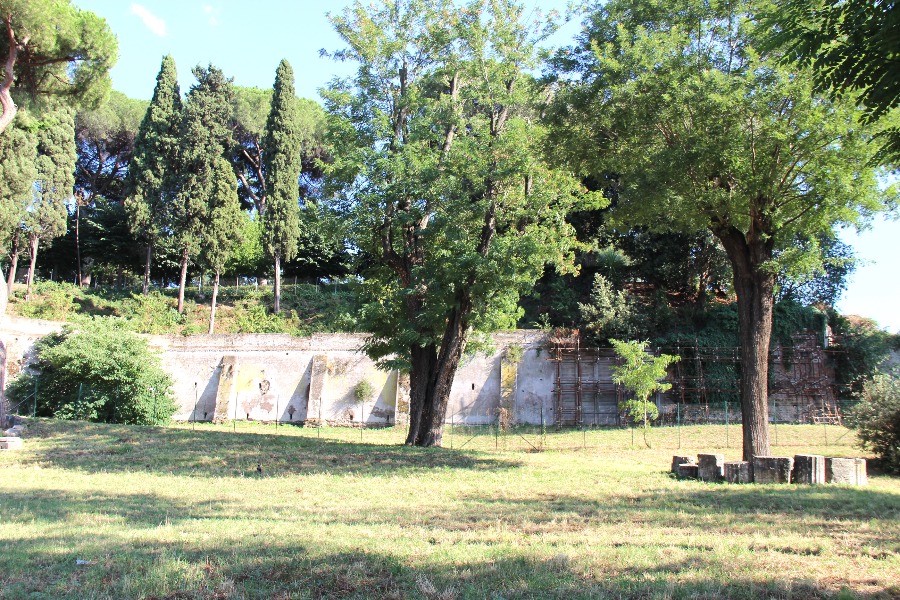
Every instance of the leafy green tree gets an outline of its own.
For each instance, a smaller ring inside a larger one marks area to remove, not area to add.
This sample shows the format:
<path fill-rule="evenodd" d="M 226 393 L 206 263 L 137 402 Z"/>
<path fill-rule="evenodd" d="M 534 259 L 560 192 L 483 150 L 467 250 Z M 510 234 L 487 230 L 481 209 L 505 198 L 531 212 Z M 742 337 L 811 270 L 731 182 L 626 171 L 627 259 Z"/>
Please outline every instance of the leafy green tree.
<path fill-rule="evenodd" d="M 133 158 L 128 168 L 125 203 L 133 235 L 146 246 L 146 254 L 143 284 L 143 295 L 149 294 L 150 271 L 154 247 L 160 237 L 170 230 L 173 224 L 175 199 L 179 183 L 179 170 L 178 155 L 181 142 L 181 128 L 183 116 L 183 109 L 174 58 L 167 54 L 162 60 L 152 99 L 140 125 L 134 144 Z"/>
<path fill-rule="evenodd" d="M 866 109 L 864 120 L 872 123 L 893 113 L 893 120 L 886 119 L 881 134 L 885 141 L 876 159 L 897 165 L 900 160 L 900 126 L 897 121 L 900 104 L 900 66 L 896 57 L 900 43 L 900 9 L 896 2 L 868 0 L 780 0 L 769 11 L 767 24 L 772 24 L 771 46 L 783 50 L 782 61 L 788 64 L 795 61 L 811 67 L 817 89 L 833 94 L 856 93 Z"/>
<path fill-rule="evenodd" d="M 852 102 L 830 102 L 815 95 L 808 71 L 785 69 L 774 55 L 759 55 L 761 31 L 748 4 L 680 0 L 674 4 L 655 0 L 613 0 L 591 11 L 578 45 L 559 56 L 558 67 L 573 85 L 564 85 L 557 96 L 555 141 L 559 152 L 574 169 L 598 177 L 614 172 L 618 220 L 659 230 L 692 232 L 705 227 L 722 243 L 731 264 L 740 322 L 742 415 L 745 459 L 769 453 L 768 418 L 768 359 L 779 252 L 801 239 L 810 240 L 840 224 L 852 224 L 885 206 L 887 198 L 879 192 L 875 172 L 867 166 L 873 156 L 866 129 L 859 124 L 860 112 Z M 814 262 L 815 255 L 791 255 L 794 264 Z"/>
<path fill-rule="evenodd" d="M 440 445 L 451 385 L 467 344 L 483 333 L 515 325 L 519 295 L 531 288 L 547 264 L 570 265 L 574 236 L 563 217 L 576 202 L 576 182 L 563 173 L 550 169 L 540 157 L 545 134 L 537 119 L 540 92 L 529 72 L 537 66 L 535 44 L 544 33 L 511 2 L 474 2 L 458 9 L 451 1 L 385 1 L 373 7 L 357 2 L 330 19 L 347 46 L 334 57 L 359 64 L 354 78 L 334 82 L 325 94 L 335 163 L 329 169 L 354 244 L 366 262 L 362 322 L 371 335 L 364 349 L 382 364 L 409 369 L 411 386 L 410 425 L 406 443 L 425 446 Z"/>
<path fill-rule="evenodd" d="M 192 71 L 197 80 L 188 93 L 180 134 L 181 151 L 179 157 L 180 185 L 174 212 L 173 228 L 181 257 L 179 288 L 177 309 L 180 314 L 184 307 L 184 292 L 189 262 L 198 256 L 204 238 L 209 232 L 210 207 L 219 202 L 213 202 L 213 197 L 222 191 L 217 187 L 212 187 L 215 173 L 221 174 L 220 160 L 226 156 L 233 143 L 229 120 L 232 98 L 232 80 L 225 77 L 222 71 L 209 64 L 208 68 L 197 67 Z"/>
<path fill-rule="evenodd" d="M 287 60 L 282 60 L 277 69 L 271 107 L 266 125 L 264 161 L 266 166 L 266 182 L 267 198 L 263 218 L 264 245 L 268 256 L 274 259 L 274 312 L 280 312 L 281 289 L 281 259 L 288 261 L 295 257 L 298 249 L 297 240 L 300 233 L 298 180 L 301 170 L 301 140 L 297 126 L 297 108 L 295 99 L 293 70 Z"/>
<path fill-rule="evenodd" d="M 117 39 L 104 20 L 93 13 L 79 9 L 66 0 L 0 0 L 0 19 L 3 23 L 3 33 L 0 37 L 0 56 L 5 67 L 0 86 L 0 105 L 3 111 L 0 117 L 0 135 L 18 112 L 12 93 L 17 92 L 30 98 L 50 96 L 64 97 L 70 104 L 91 106 L 103 99 L 110 88 L 109 70 L 117 60 Z"/>
<path fill-rule="evenodd" d="M 167 423 L 176 410 L 169 376 L 161 369 L 159 357 L 148 349 L 146 340 L 126 328 L 123 322 L 98 318 L 80 325 L 77 330 L 69 328 L 41 339 L 35 345 L 37 361 L 10 385 L 9 395 L 13 402 L 20 402 L 36 391 L 37 414 L 41 416 L 102 422 L 153 425 Z"/>
<path fill-rule="evenodd" d="M 241 216 L 240 232 L 239 237 L 241 241 L 234 249 L 222 273 L 239 278 L 243 276 L 257 276 L 265 270 L 267 262 L 262 242 L 263 233 L 261 220 L 257 214 L 243 212 Z"/>
<path fill-rule="evenodd" d="M 237 179 L 229 162 L 223 157 L 219 157 L 214 164 L 214 170 L 210 172 L 210 179 L 206 183 L 209 190 L 209 202 L 207 224 L 204 231 L 202 255 L 203 261 L 214 273 L 214 278 L 209 326 L 209 334 L 214 333 L 216 306 L 221 273 L 241 240 L 242 226 L 242 213 L 237 193 Z"/>
<path fill-rule="evenodd" d="M 659 382 L 666 377 L 668 366 L 680 359 L 676 356 L 664 354 L 653 356 L 647 353 L 648 341 L 622 341 L 611 338 L 609 341 L 622 363 L 612 366 L 612 380 L 632 393 L 634 397 L 624 401 L 620 407 L 633 422 L 643 421 L 643 433 L 645 444 L 650 447 L 647 437 L 648 422 L 658 417 L 658 407 L 648 399 L 652 393 L 665 391 L 671 388 L 671 384 Z"/>
<path fill-rule="evenodd" d="M 34 183 L 31 203 L 26 210 L 23 222 L 30 249 L 30 265 L 28 273 L 26 299 L 30 296 L 40 242 L 47 242 L 66 233 L 68 214 L 66 204 L 73 194 L 76 157 L 74 109 L 66 107 L 57 109 L 43 119 L 38 131 L 36 168 L 37 178 Z"/>

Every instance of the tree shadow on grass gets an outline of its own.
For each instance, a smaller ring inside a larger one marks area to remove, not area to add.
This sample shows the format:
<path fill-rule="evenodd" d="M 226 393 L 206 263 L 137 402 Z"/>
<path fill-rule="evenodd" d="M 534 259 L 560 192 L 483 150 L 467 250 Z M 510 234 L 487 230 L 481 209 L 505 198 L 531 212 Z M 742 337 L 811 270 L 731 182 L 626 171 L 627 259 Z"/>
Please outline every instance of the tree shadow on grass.
<path fill-rule="evenodd" d="M 586 566 L 564 554 L 548 557 L 528 555 L 528 548 L 504 548 L 491 556 L 460 560 L 442 559 L 439 554 L 427 556 L 401 556 L 363 549 L 337 550 L 317 547 L 312 540 L 270 540 L 254 536 L 230 541 L 221 538 L 136 544 L 127 536 L 105 535 L 73 540 L 71 536 L 49 536 L 38 540 L 11 540 L 6 550 L 7 562 L 0 574 L 1 597 L 106 598 L 140 597 L 157 599 L 212 598 L 424 598 L 428 599 L 535 598 L 708 598 L 743 599 L 770 598 L 829 599 L 844 586 L 839 582 L 818 582 L 760 571 L 755 577 L 733 577 L 722 570 L 715 553 L 702 553 L 680 560 L 665 560 L 648 567 L 629 562 L 627 549 L 621 549 L 621 559 Z M 188 508 L 150 497 L 107 498 L 127 512 L 142 506 L 147 516 L 132 515 L 149 524 L 173 508 L 180 511 Z M 900 588 L 868 584 L 853 589 L 853 598 L 875 599 L 895 597 Z M 697 576 L 698 572 L 718 575 Z"/>
<path fill-rule="evenodd" d="M 252 434 L 217 431 L 195 431 L 174 428 L 121 426 L 76 422 L 46 421 L 36 420 L 29 425 L 28 436 L 34 438 L 37 447 L 31 455 L 23 455 L 21 462 L 92 472 L 142 472 L 204 477 L 257 476 L 257 464 L 262 470 L 262 476 L 270 477 L 324 473 L 374 475 L 426 472 L 434 469 L 485 470 L 507 470 L 521 467 L 521 461 L 508 457 L 494 458 L 475 452 L 337 441 L 296 436 L 256 433 Z"/>

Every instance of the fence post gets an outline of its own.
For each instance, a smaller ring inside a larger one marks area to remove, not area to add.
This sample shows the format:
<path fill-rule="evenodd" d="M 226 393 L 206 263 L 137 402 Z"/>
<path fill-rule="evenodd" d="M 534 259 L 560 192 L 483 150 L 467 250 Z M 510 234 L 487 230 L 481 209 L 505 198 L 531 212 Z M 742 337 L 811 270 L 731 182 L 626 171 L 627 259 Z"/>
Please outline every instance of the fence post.
<path fill-rule="evenodd" d="M 678 444 L 678 449 L 681 449 L 681 430 L 680 407 L 680 403 L 676 402 L 676 424 Z"/>
<path fill-rule="evenodd" d="M 729 415 L 728 400 L 726 399 L 724 400 L 725 408 L 725 414 L 726 436 L 726 448 L 730 448 L 729 425 Z"/>
<path fill-rule="evenodd" d="M 34 391 L 33 396 L 33 407 L 32 418 L 36 417 L 36 406 L 38 391 L 38 385 L 39 377 L 35 377 Z"/>
<path fill-rule="evenodd" d="M 779 445 L 778 441 L 777 416 L 777 398 L 773 398 L 773 425 L 775 441 L 775 445 L 777 446 Z"/>

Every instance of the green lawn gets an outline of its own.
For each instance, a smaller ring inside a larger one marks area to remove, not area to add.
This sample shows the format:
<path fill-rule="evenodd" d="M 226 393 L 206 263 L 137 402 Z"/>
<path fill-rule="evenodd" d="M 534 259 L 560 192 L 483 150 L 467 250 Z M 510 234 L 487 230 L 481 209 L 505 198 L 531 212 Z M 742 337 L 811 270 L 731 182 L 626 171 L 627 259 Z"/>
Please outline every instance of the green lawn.
<path fill-rule="evenodd" d="M 900 596 L 900 479 L 872 473 L 869 487 L 728 485 L 673 480 L 666 472 L 679 443 L 686 454 L 719 447 L 731 458 L 739 457 L 740 428 L 723 426 L 653 429 L 648 449 L 626 429 L 542 434 L 538 429 L 495 435 L 487 430 L 455 429 L 452 450 L 405 448 L 399 430 L 309 429 L 255 425 L 146 428 L 37 420 L 30 425 L 24 451 L 0 453 L 0 598 L 803 598 L 836 597 L 890 598 Z M 778 454 L 817 453 L 840 456 L 860 455 L 843 427 L 780 426 Z"/>

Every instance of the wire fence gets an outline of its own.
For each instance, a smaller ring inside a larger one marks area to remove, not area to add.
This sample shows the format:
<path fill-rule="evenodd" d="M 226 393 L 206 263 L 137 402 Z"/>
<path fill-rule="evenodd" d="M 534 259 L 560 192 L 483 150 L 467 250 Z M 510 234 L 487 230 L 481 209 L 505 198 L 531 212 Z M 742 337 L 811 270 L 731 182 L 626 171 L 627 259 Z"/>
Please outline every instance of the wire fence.
<path fill-rule="evenodd" d="M 442 447 L 464 451 L 497 452 L 596 451 L 607 453 L 651 448 L 655 450 L 718 450 L 740 452 L 743 444 L 741 423 L 715 424 L 676 424 L 644 428 L 640 425 L 630 426 L 566 427 L 516 424 L 504 427 L 498 419 L 491 424 L 471 425 L 448 421 L 443 428 Z M 355 424 L 351 426 L 305 426 L 292 423 L 233 420 L 225 423 L 181 422 L 175 426 L 200 431 L 222 431 L 237 434 L 247 433 L 315 438 L 322 441 L 372 445 L 401 445 L 406 441 L 407 425 L 377 425 Z M 808 449 L 819 454 L 828 453 L 828 448 L 841 449 L 840 454 L 845 454 L 856 445 L 857 439 L 854 431 L 842 425 L 771 423 L 769 433 L 773 452 L 792 454 Z"/>
<path fill-rule="evenodd" d="M 599 450 L 604 451 L 630 450 L 648 447 L 673 450 L 695 449 L 741 449 L 743 436 L 739 403 L 725 401 L 720 404 L 681 404 L 667 405 L 656 422 L 644 428 L 641 423 L 624 425 L 622 417 L 616 425 L 559 426 L 548 421 L 550 412 L 540 409 L 540 423 L 510 423 L 508 411 L 501 409 L 488 414 L 457 413 L 448 415 L 444 423 L 442 445 L 446 448 L 464 450 L 519 452 Z M 177 423 L 176 427 L 193 429 L 300 436 L 325 440 L 367 444 L 404 444 L 408 429 L 402 424 L 368 423 L 364 421 L 346 422 L 337 425 L 315 418 L 315 426 L 296 421 L 261 421 L 233 418 L 221 423 L 211 423 L 192 414 L 188 421 Z M 799 413 L 795 405 L 783 406 L 773 399 L 769 407 L 769 441 L 774 448 L 801 448 L 854 447 L 857 441 L 856 434 L 831 415 L 816 422 L 798 422 Z M 5 413 L 33 417 L 37 414 L 38 382 L 36 377 L 34 391 L 14 404 L 7 404 Z M 79 400 L 83 386 L 79 386 Z"/>

